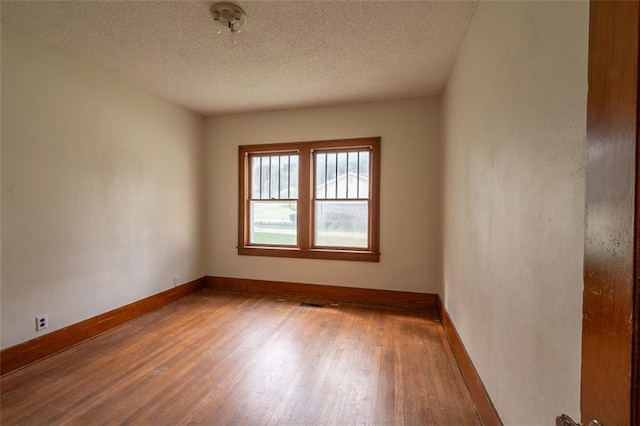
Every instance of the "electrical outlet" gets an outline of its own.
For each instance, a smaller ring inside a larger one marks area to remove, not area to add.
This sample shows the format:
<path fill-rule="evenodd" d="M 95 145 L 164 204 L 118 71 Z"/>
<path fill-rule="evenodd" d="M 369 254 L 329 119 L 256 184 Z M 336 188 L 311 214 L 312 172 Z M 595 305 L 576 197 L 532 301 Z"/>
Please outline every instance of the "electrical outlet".
<path fill-rule="evenodd" d="M 48 328 L 48 318 L 47 314 L 42 314 L 44 315 L 40 315 L 36 316 L 36 332 L 41 331 Z"/>
<path fill-rule="evenodd" d="M 174 276 L 173 279 L 173 283 L 175 288 L 179 283 L 179 276 Z"/>

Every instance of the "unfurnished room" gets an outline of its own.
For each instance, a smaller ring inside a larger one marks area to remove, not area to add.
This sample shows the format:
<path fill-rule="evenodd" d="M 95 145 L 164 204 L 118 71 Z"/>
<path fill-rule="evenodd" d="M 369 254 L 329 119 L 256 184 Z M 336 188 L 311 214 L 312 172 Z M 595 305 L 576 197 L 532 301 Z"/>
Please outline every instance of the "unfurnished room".
<path fill-rule="evenodd" d="M 0 232 L 0 422 L 4 425 L 102 424 L 215 425 L 640 425 L 639 262 L 637 183 L 640 2 L 632 1 L 160 1 L 0 1 L 0 77 Z"/>

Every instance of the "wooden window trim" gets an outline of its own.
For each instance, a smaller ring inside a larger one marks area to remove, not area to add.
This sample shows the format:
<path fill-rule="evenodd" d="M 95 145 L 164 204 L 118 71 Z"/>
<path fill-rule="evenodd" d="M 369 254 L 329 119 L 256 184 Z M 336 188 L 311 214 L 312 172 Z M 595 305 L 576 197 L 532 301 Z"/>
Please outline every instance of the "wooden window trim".
<path fill-rule="evenodd" d="M 238 254 L 243 255 L 335 260 L 379 262 L 380 192 L 380 137 L 285 143 L 280 143 L 239 146 L 238 169 L 239 174 L 238 185 Z M 370 171 L 369 179 L 371 183 L 369 199 L 370 204 L 369 219 L 369 250 L 333 248 L 315 248 L 311 246 L 312 239 L 314 209 L 312 195 L 313 175 L 312 159 L 314 151 L 349 150 L 365 147 L 371 148 Z M 249 205 L 250 201 L 249 186 L 250 181 L 248 159 L 250 154 L 277 154 L 282 152 L 297 152 L 299 172 L 298 193 L 298 212 L 297 223 L 298 245 L 294 247 L 290 246 L 274 246 L 249 244 Z"/>

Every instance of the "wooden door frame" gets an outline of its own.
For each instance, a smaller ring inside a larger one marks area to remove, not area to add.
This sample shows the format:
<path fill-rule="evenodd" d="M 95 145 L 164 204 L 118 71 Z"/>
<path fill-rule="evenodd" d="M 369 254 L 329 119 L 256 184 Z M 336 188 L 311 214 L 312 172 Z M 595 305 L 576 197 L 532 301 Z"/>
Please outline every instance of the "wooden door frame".
<path fill-rule="evenodd" d="M 589 49 L 589 91 L 587 109 L 586 227 L 585 238 L 582 349 L 581 411 L 583 425 L 597 418 L 604 426 L 640 424 L 638 383 L 639 369 L 638 329 L 640 302 L 638 271 L 640 260 L 639 198 L 640 178 L 637 171 L 639 163 L 638 64 L 640 37 L 640 5 L 637 1 L 613 2 L 592 0 L 590 4 Z"/>

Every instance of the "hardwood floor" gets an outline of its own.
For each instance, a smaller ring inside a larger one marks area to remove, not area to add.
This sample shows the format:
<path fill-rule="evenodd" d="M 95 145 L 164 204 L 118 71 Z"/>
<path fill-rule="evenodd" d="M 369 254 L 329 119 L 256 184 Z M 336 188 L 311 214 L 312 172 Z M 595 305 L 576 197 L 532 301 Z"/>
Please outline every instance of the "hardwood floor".
<path fill-rule="evenodd" d="M 40 362 L 1 378 L 0 420 L 3 425 L 22 424 L 111 424 L 310 425 L 384 425 L 391 424 L 476 425 L 480 424 L 440 323 L 429 312 L 348 305 L 320 308 L 299 306 L 299 300 L 278 301 L 274 297 L 242 295 L 203 290 Z"/>

